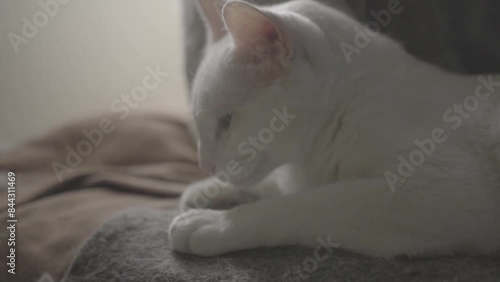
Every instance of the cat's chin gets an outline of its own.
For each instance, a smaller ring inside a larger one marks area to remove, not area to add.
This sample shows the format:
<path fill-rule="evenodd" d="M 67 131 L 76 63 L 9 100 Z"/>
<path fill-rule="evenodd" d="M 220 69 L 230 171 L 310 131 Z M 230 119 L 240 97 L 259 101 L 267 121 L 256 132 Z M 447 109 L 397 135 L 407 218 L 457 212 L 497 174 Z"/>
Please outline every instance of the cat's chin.
<path fill-rule="evenodd" d="M 237 187 L 244 188 L 249 188 L 254 186 L 258 184 L 261 180 L 251 177 L 252 178 L 245 179 L 231 180 L 231 184 L 232 184 Z"/>
<path fill-rule="evenodd" d="M 241 188 L 249 188 L 254 186 L 258 184 L 264 179 L 264 175 L 261 176 L 259 173 L 255 173 L 251 175 L 247 175 L 246 177 L 235 177 L 231 178 L 230 182 L 235 186 Z"/>

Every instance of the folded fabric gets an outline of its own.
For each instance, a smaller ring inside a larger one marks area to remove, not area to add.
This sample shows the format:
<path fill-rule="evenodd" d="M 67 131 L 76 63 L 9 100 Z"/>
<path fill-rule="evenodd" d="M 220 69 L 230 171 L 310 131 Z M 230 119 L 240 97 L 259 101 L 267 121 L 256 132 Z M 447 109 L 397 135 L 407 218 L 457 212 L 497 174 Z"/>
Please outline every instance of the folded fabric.
<path fill-rule="evenodd" d="M 187 184 L 203 177 L 197 165 L 196 149 L 188 132 L 186 124 L 182 119 L 158 115 L 129 116 L 125 121 L 116 116 L 104 116 L 72 124 L 19 147 L 0 158 L 0 172 L 4 177 L 9 170 L 16 174 L 16 263 L 16 275 L 7 274 L 6 256 L 10 248 L 5 244 L 0 244 L 0 273 L 7 276 L 7 281 L 36 281 L 45 272 L 58 281 L 62 277 L 81 246 L 94 231 L 110 217 L 132 207 L 155 207 L 176 208 L 177 199 Z M 7 191 L 3 188 L 0 193 L 0 221 L 7 222 Z M 0 235 L 4 239 L 8 234 L 6 228 L 1 228 Z M 103 131 L 102 124 L 115 129 Z"/>

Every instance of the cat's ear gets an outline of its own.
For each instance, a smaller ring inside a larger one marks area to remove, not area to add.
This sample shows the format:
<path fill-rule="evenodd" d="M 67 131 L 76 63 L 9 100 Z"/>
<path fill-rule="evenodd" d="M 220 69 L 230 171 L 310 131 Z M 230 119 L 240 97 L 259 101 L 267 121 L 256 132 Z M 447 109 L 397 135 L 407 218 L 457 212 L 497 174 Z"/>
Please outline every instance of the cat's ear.
<path fill-rule="evenodd" d="M 230 2 L 223 8 L 223 16 L 227 27 L 234 41 L 237 51 L 249 55 L 261 56 L 266 55 L 270 55 L 281 58 L 288 58 L 290 55 L 290 47 L 283 31 L 277 24 L 272 16 L 265 13 L 255 7 L 243 2 L 235 1 L 237 2 Z"/>
<path fill-rule="evenodd" d="M 224 21 L 222 17 L 222 11 L 224 6 L 227 2 L 227 0 L 197 0 L 198 9 L 202 15 L 209 34 L 209 40 L 211 43 L 216 42 L 225 36 L 227 32 Z M 186 1 L 192 1 L 188 0 Z"/>

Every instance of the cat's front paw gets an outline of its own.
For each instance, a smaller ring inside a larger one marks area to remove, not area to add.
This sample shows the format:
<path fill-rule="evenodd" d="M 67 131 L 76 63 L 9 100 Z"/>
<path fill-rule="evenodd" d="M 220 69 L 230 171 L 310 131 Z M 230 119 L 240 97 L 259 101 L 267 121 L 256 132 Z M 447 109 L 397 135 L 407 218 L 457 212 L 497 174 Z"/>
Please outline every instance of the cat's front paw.
<path fill-rule="evenodd" d="M 213 178 L 210 178 L 193 183 L 189 186 L 183 194 L 180 200 L 180 210 L 185 211 L 192 209 L 213 209 L 220 210 L 229 209 L 236 206 L 256 201 L 257 197 L 249 193 L 230 184 L 221 183 Z"/>
<path fill-rule="evenodd" d="M 237 238 L 229 238 L 229 234 L 231 233 L 232 225 L 227 219 L 225 211 L 207 210 L 191 210 L 176 217 L 170 226 L 169 231 L 169 236 L 172 248 L 178 252 L 207 256 L 215 255 L 230 251 L 227 243 L 231 240 L 237 240 Z"/>

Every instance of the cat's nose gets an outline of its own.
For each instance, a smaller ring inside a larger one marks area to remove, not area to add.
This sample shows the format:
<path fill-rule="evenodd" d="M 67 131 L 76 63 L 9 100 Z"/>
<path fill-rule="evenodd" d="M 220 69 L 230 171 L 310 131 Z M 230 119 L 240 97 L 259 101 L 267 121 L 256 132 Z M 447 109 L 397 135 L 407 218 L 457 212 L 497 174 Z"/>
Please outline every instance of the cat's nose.
<path fill-rule="evenodd" d="M 216 169 L 216 165 L 207 158 L 205 156 L 205 158 L 200 154 L 199 162 L 199 166 L 202 170 L 204 172 L 209 175 L 213 175 L 214 174 Z"/>
<path fill-rule="evenodd" d="M 216 166 L 215 165 L 211 165 L 213 166 L 211 167 L 209 173 L 208 171 L 209 175 L 213 176 L 214 174 L 215 176 L 216 170 Z"/>
<path fill-rule="evenodd" d="M 216 165 L 208 165 L 210 166 L 206 166 L 208 167 L 204 169 L 207 174 L 211 176 L 215 175 L 216 169 Z"/>

